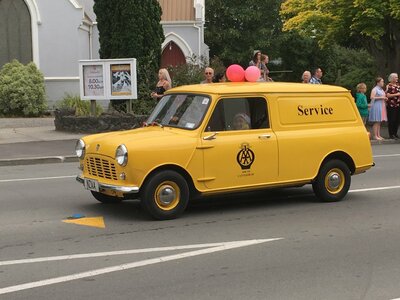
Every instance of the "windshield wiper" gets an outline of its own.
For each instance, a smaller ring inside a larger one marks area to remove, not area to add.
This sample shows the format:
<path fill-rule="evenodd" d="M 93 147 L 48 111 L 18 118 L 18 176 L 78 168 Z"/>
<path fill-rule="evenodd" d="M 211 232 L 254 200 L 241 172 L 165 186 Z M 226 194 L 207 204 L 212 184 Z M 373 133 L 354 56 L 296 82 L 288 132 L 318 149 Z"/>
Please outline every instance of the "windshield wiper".
<path fill-rule="evenodd" d="M 165 127 L 164 126 L 158 122 L 156 121 L 154 121 L 149 124 L 147 125 L 155 126 L 159 126 L 161 128 Z"/>
<path fill-rule="evenodd" d="M 143 122 L 142 125 L 142 127 L 155 126 L 160 126 L 158 127 L 163 128 L 164 126 L 158 122 L 156 121 L 152 121 L 154 122 L 146 123 L 148 122 Z"/>

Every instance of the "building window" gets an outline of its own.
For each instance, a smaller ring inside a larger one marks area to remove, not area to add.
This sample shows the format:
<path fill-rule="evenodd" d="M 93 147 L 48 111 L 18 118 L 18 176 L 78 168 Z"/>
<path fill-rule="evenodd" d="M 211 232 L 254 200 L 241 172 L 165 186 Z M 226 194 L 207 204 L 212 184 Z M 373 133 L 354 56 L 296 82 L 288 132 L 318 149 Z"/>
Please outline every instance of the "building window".
<path fill-rule="evenodd" d="M 0 48 L 0 67 L 13 59 L 18 59 L 21 63 L 26 64 L 32 61 L 32 41 L 31 18 L 28 8 L 24 0 L 0 0 L 0 40 L 2 44 Z"/>

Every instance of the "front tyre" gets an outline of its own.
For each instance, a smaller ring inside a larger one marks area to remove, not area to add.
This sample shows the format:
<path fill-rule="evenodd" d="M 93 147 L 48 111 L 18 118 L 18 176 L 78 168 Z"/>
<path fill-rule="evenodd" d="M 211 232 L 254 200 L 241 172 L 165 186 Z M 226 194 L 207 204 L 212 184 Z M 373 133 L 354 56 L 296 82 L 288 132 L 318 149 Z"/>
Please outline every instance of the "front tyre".
<path fill-rule="evenodd" d="M 351 180 L 351 176 L 349 168 L 343 161 L 334 159 L 335 160 L 330 160 L 323 164 L 315 180 L 312 185 L 314 192 L 319 199 L 324 202 L 334 202 L 339 201 L 343 199 L 347 193 L 350 187 Z"/>
<path fill-rule="evenodd" d="M 122 200 L 122 198 L 118 197 L 111 196 L 107 195 L 97 192 L 91 191 L 92 194 L 95 199 L 102 203 L 120 203 Z"/>
<path fill-rule="evenodd" d="M 154 218 L 158 220 L 164 220 L 177 218 L 186 209 L 189 199 L 189 188 L 185 179 L 178 173 L 174 171 L 161 171 L 150 177 L 146 182 L 141 192 L 141 203 L 143 208 Z"/>

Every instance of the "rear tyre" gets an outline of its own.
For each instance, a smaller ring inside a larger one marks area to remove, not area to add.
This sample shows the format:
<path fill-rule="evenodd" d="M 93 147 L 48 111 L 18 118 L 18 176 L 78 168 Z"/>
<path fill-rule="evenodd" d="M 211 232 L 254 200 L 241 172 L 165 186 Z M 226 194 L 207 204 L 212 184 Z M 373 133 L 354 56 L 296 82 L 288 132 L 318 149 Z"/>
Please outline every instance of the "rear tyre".
<path fill-rule="evenodd" d="M 188 185 L 185 179 L 178 173 L 174 171 L 161 171 L 150 177 L 145 183 L 141 193 L 141 205 L 152 217 L 158 220 L 167 220 L 176 218 L 182 214 L 186 208 L 188 203 L 190 194 Z"/>
<path fill-rule="evenodd" d="M 123 198 L 106 195 L 98 192 L 91 191 L 92 194 L 95 199 L 102 203 L 119 203 L 121 202 Z"/>
<path fill-rule="evenodd" d="M 343 199 L 347 193 L 350 187 L 351 180 L 351 176 L 349 168 L 346 163 L 340 160 L 334 159 L 335 160 L 330 160 L 323 164 L 315 180 L 312 185 L 314 192 L 320 201 L 327 202 L 334 202 L 339 201 Z"/>

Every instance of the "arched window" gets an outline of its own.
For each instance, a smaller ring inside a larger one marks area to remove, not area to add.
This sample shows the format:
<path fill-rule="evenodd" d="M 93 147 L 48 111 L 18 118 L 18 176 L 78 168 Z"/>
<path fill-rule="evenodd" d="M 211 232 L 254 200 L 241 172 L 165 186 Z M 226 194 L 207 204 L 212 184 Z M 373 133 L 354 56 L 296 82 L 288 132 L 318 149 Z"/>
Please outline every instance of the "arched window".
<path fill-rule="evenodd" d="M 26 64 L 32 61 L 32 40 L 31 17 L 27 6 L 24 0 L 0 0 L 0 40 L 2 45 L 0 48 L 0 67 L 13 59 L 17 59 L 22 63 Z"/>

